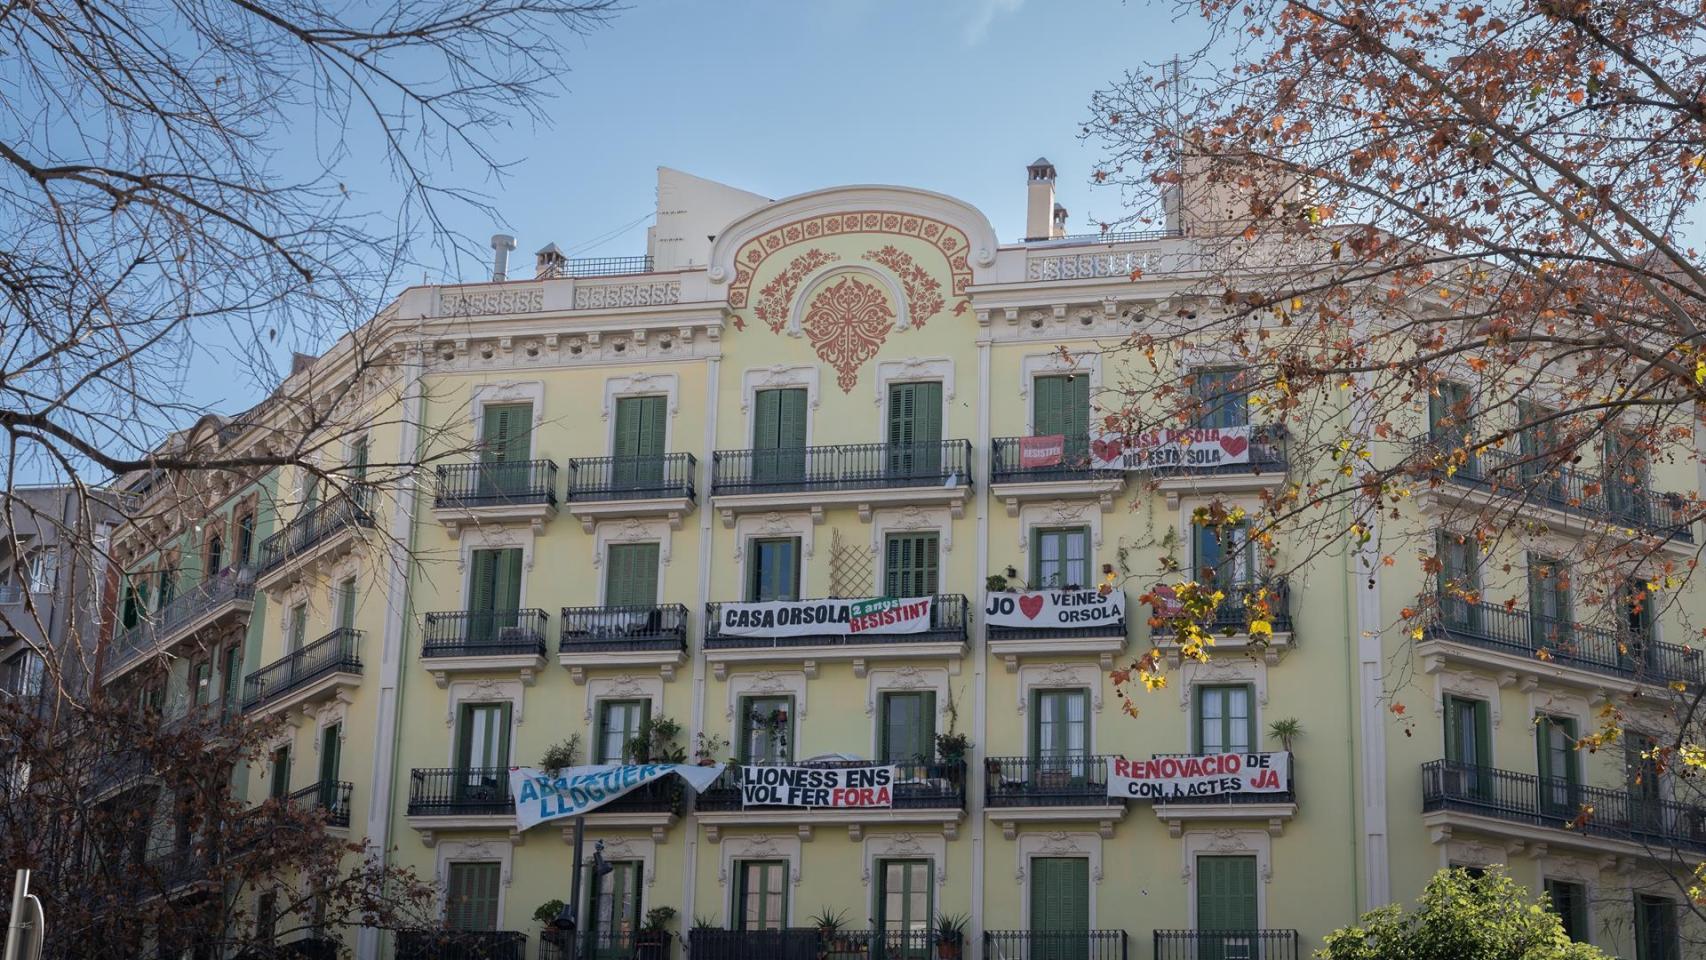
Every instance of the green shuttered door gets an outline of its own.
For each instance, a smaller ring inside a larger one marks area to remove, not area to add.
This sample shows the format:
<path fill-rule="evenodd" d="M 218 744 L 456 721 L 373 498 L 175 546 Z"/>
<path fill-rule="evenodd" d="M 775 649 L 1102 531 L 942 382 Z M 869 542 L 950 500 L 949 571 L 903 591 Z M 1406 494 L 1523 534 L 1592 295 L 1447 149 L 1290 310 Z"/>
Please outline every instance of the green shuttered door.
<path fill-rule="evenodd" d="M 447 926 L 454 930 L 477 931 L 496 930 L 498 922 L 498 900 L 500 876 L 500 864 L 496 862 L 449 863 L 448 875 Z"/>
<path fill-rule="evenodd" d="M 616 406 L 613 456 L 617 459 L 613 465 L 613 482 L 617 488 L 654 487 L 661 485 L 667 421 L 666 396 L 619 397 Z"/>
<path fill-rule="evenodd" d="M 467 638 L 472 643 L 489 642 L 498 637 L 502 628 L 515 625 L 522 575 L 522 551 L 519 547 L 499 550 L 474 550 L 468 594 L 470 599 Z"/>
<path fill-rule="evenodd" d="M 1089 928 L 1089 901 L 1088 860 L 1084 858 L 1044 858 L 1031 858 L 1031 907 L 1030 930 L 1053 935 L 1034 942 L 1030 955 L 1033 960 L 1085 960 L 1089 939 L 1080 940 L 1066 935 L 1087 932 Z"/>
<path fill-rule="evenodd" d="M 942 404 L 942 386 L 939 382 L 891 383 L 889 390 L 887 435 L 889 470 L 891 474 L 935 476 L 941 473 Z"/>
<path fill-rule="evenodd" d="M 1079 463 L 1087 456 L 1089 448 L 1089 379 L 1087 375 L 1039 376 L 1032 383 L 1032 434 L 1036 436 L 1062 435 L 1064 439 L 1064 458 L 1066 463 Z"/>
<path fill-rule="evenodd" d="M 938 588 L 939 577 L 938 564 L 938 534 L 920 534 L 890 535 L 886 542 L 884 594 L 891 597 L 913 597 L 934 595 Z"/>
<path fill-rule="evenodd" d="M 657 604 L 657 575 L 660 546 L 656 543 L 612 544 L 609 548 L 607 564 L 606 606 L 653 606 Z"/>
<path fill-rule="evenodd" d="M 1255 857 L 1202 856 L 1197 858 L 1197 931 L 1220 934 L 1199 940 L 1198 956 L 1204 960 L 1238 960 L 1254 956 L 1254 946 L 1244 932 L 1257 930 L 1257 871 Z"/>
<path fill-rule="evenodd" d="M 754 398 L 753 479 L 761 481 L 777 481 L 798 480 L 804 477 L 806 433 L 806 408 L 807 390 L 800 388 L 757 391 Z"/>
<path fill-rule="evenodd" d="M 532 404 L 493 404 L 484 408 L 481 441 L 481 462 L 484 466 L 479 494 L 483 498 L 501 498 L 525 491 L 529 480 L 525 463 L 530 459 L 531 447 Z"/>

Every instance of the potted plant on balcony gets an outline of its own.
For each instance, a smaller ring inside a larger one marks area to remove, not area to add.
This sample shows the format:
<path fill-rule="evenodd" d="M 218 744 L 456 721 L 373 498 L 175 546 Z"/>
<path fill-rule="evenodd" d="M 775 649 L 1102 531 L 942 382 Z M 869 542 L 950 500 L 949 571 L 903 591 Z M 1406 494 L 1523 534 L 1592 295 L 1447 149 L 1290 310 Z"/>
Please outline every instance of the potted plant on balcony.
<path fill-rule="evenodd" d="M 969 917 L 963 914 L 938 914 L 935 921 L 934 938 L 937 949 L 938 960 L 959 960 L 962 954 L 965 929 L 969 922 Z"/>
<path fill-rule="evenodd" d="M 1295 718 L 1284 718 L 1271 721 L 1269 728 L 1269 733 L 1272 738 L 1279 741 L 1283 749 L 1288 753 L 1292 752 L 1293 742 L 1295 738 L 1301 734 L 1301 723 Z"/>
<path fill-rule="evenodd" d="M 667 927 L 676 915 L 675 908 L 667 906 L 659 906 L 648 910 L 641 926 L 636 935 L 636 960 L 668 960 L 670 935 Z"/>
<path fill-rule="evenodd" d="M 930 776 L 957 781 L 972 745 L 964 733 L 950 732 L 935 736 L 935 743 L 938 759 L 937 768 L 931 771 Z"/>
<path fill-rule="evenodd" d="M 580 733 L 574 733 L 567 739 L 549 747 L 538 761 L 540 769 L 551 774 L 555 774 L 563 769 L 578 766 L 582 742 Z"/>
<path fill-rule="evenodd" d="M 540 936 L 542 941 L 560 945 L 566 945 L 565 933 L 554 925 L 554 922 L 562 912 L 565 905 L 562 899 L 552 899 L 544 902 L 533 912 L 533 919 L 543 925 Z"/>
<path fill-rule="evenodd" d="M 826 952 L 839 954 L 847 952 L 846 938 L 841 935 L 841 928 L 845 925 L 847 916 L 845 911 L 825 907 L 810 919 L 810 924 L 818 929 L 820 955 Z"/>
<path fill-rule="evenodd" d="M 681 731 L 680 724 L 669 717 L 657 716 L 644 720 L 639 734 L 628 740 L 624 747 L 625 760 L 630 763 L 640 764 L 651 763 L 686 763 L 686 752 L 675 742 Z"/>
<path fill-rule="evenodd" d="M 717 734 L 702 731 L 696 736 L 695 761 L 699 766 L 712 766 L 717 762 L 715 758 L 717 754 L 728 747 L 728 740 Z"/>

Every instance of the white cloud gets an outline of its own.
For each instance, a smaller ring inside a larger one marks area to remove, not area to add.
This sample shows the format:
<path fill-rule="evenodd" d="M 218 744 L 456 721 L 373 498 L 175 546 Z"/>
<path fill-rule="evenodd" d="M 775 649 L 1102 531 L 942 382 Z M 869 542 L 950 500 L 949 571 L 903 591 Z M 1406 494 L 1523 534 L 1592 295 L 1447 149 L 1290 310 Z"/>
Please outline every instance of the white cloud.
<path fill-rule="evenodd" d="M 968 46 L 977 46 L 987 37 L 989 30 L 997 16 L 1010 14 L 1018 10 L 1023 4 L 1025 0 L 970 0 L 972 9 L 965 23 L 965 41 Z"/>

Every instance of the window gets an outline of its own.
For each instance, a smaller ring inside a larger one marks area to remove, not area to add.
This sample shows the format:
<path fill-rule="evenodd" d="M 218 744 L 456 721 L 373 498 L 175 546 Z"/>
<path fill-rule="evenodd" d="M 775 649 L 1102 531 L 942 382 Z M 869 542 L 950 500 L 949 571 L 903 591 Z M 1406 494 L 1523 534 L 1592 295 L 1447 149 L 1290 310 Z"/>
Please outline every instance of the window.
<path fill-rule="evenodd" d="M 1522 425 L 1518 431 L 1519 451 L 1518 473 L 1525 480 L 1538 484 L 1533 490 L 1538 496 L 1556 498 L 1561 495 L 1561 478 L 1557 468 L 1557 459 L 1563 451 L 1558 429 L 1557 411 L 1526 401 L 1518 401 L 1518 415 Z"/>
<path fill-rule="evenodd" d="M 1486 768 L 1491 766 L 1491 740 L 1488 720 L 1489 712 L 1488 702 L 1457 697 L 1447 697 L 1445 705 L 1445 759 L 1451 764 L 1447 772 L 1448 792 L 1455 793 L 1467 790 L 1478 796 L 1490 794 L 1492 784 Z"/>
<path fill-rule="evenodd" d="M 1429 425 L 1430 437 L 1437 441 L 1461 442 L 1467 437 L 1471 438 L 1474 431 L 1471 396 L 1467 384 L 1455 381 L 1442 381 L 1437 383 L 1429 405 Z"/>
<path fill-rule="evenodd" d="M 519 548 L 503 549 L 482 549 L 472 551 L 468 588 L 468 628 L 466 636 L 469 643 L 490 642 L 501 639 L 504 629 L 516 627 L 523 573 L 523 551 Z"/>
<path fill-rule="evenodd" d="M 121 616 L 121 624 L 127 630 L 136 627 L 140 623 L 146 603 L 134 582 L 127 582 L 125 588 Z"/>
<path fill-rule="evenodd" d="M 175 597 L 175 592 L 177 584 L 177 569 L 170 564 L 157 571 L 157 593 L 156 610 L 164 610 Z"/>
<path fill-rule="evenodd" d="M 941 472 L 943 406 L 942 401 L 942 384 L 938 382 L 890 383 L 888 397 L 887 450 L 889 474 L 902 476 L 935 475 Z"/>
<path fill-rule="evenodd" d="M 481 470 L 478 497 L 483 500 L 503 500 L 506 496 L 524 494 L 530 482 L 531 433 L 533 416 L 532 405 L 528 403 L 488 405 L 484 407 L 480 447 Z"/>
<path fill-rule="evenodd" d="M 232 711 L 238 708 L 242 682 L 242 651 L 240 645 L 234 643 L 225 649 L 222 664 L 222 677 L 224 685 L 223 699 L 226 711 Z"/>
<path fill-rule="evenodd" d="M 1536 743 L 1541 799 L 1544 810 L 1551 815 L 1573 818 L 1580 812 L 1578 785 L 1580 781 L 1579 756 L 1576 747 L 1576 724 L 1572 718 L 1543 716 L 1536 719 Z"/>
<path fill-rule="evenodd" d="M 290 789 L 291 765 L 291 750 L 289 745 L 282 745 L 273 750 L 270 761 L 269 797 L 273 799 L 282 799 L 289 795 Z"/>
<path fill-rule="evenodd" d="M 194 706 L 199 707 L 205 706 L 212 702 L 213 694 L 212 663 L 204 660 L 194 664 L 191 669 L 191 693 Z"/>
<path fill-rule="evenodd" d="M 880 860 L 875 867 L 879 881 L 876 901 L 878 912 L 877 923 L 894 947 L 883 955 L 924 958 L 928 956 L 928 938 L 934 916 L 932 879 L 933 865 L 930 860 L 911 859 L 907 860 Z"/>
<path fill-rule="evenodd" d="M 739 749 L 739 761 L 744 764 L 779 764 L 789 762 L 792 736 L 793 709 L 791 697 L 748 697 L 741 700 L 744 730 Z"/>
<path fill-rule="evenodd" d="M 1256 544 L 1249 542 L 1247 525 L 1239 523 L 1231 526 L 1217 526 L 1193 525 L 1195 532 L 1195 570 L 1199 578 L 1213 581 L 1215 585 L 1223 590 L 1249 587 L 1256 582 L 1258 569 Z"/>
<path fill-rule="evenodd" d="M 938 533 L 920 534 L 890 534 L 886 540 L 884 595 L 891 597 L 933 596 L 938 590 Z"/>
<path fill-rule="evenodd" d="M 51 593 L 57 586 L 57 551 L 50 547 L 43 547 L 30 554 L 27 561 L 29 593 Z"/>
<path fill-rule="evenodd" d="M 1553 912 L 1560 918 L 1565 933 L 1572 941 L 1584 943 L 1590 942 L 1587 912 L 1588 904 L 1586 885 L 1578 882 L 1548 879 L 1543 884 Z"/>
<path fill-rule="evenodd" d="M 1476 545 L 1465 536 L 1442 530 L 1436 533 L 1436 548 L 1440 564 L 1439 585 L 1441 612 L 1446 626 L 1470 630 L 1478 629 L 1481 619 L 1481 609 L 1479 605 L 1479 559 Z"/>
<path fill-rule="evenodd" d="M 507 702 L 461 704 L 458 736 L 457 767 L 465 771 L 507 768 L 509 763 L 511 704 Z M 507 779 L 507 771 L 499 770 L 504 775 Z"/>
<path fill-rule="evenodd" d="M 658 578 L 660 547 L 659 543 L 636 543 L 632 544 L 611 544 L 607 549 L 605 607 L 654 607 L 658 601 Z"/>
<path fill-rule="evenodd" d="M 632 756 L 628 744 L 644 732 L 650 712 L 649 699 L 605 700 L 599 702 L 597 736 L 594 748 L 593 763 L 623 763 Z"/>
<path fill-rule="evenodd" d="M 234 561 L 240 566 L 249 564 L 253 559 L 253 555 L 255 540 L 255 517 L 253 512 L 245 512 L 238 517 L 237 524 L 237 554 Z"/>
<path fill-rule="evenodd" d="M 349 470 L 352 481 L 359 483 L 365 480 L 369 456 L 369 439 L 364 436 L 356 440 L 351 447 L 349 461 Z"/>
<path fill-rule="evenodd" d="M 794 600 L 799 598 L 799 564 L 800 540 L 796 538 L 766 538 L 750 540 L 748 553 L 747 600 L 753 602 L 777 600 Z"/>
<path fill-rule="evenodd" d="M 879 756 L 883 763 L 911 764 L 928 762 L 935 756 L 935 692 L 889 692 L 882 694 L 880 699 Z"/>
<path fill-rule="evenodd" d="M 612 482 L 617 489 L 657 487 L 662 483 L 667 429 L 667 397 L 662 395 L 622 397 L 616 400 L 613 448 Z"/>
<path fill-rule="evenodd" d="M 1603 459 L 1605 488 L 1609 507 L 1615 514 L 1637 521 L 1648 520 L 1648 507 L 1644 492 L 1648 486 L 1648 464 L 1646 455 L 1637 439 L 1624 431 L 1609 428 L 1604 435 Z"/>
<path fill-rule="evenodd" d="M 347 630 L 354 630 L 357 605 L 356 578 L 351 576 L 342 580 L 338 586 L 337 597 L 338 627 Z"/>
<path fill-rule="evenodd" d="M 1052 589 L 1085 588 L 1090 582 L 1088 555 L 1089 551 L 1090 531 L 1086 527 L 1036 529 L 1031 532 L 1032 564 L 1030 583 L 1033 589 Z"/>
<path fill-rule="evenodd" d="M 1253 749 L 1255 720 L 1252 709 L 1253 689 L 1246 685 L 1198 686 L 1193 697 L 1196 709 L 1196 744 L 1199 755 L 1232 752 L 1247 752 Z"/>
<path fill-rule="evenodd" d="M 1628 730 L 1624 732 L 1625 770 L 1628 795 L 1628 811 L 1631 824 L 1640 829 L 1658 829 L 1665 825 L 1664 786 L 1661 773 L 1654 752 L 1659 745 L 1656 739 L 1643 733 Z"/>
<path fill-rule="evenodd" d="M 1063 435 L 1067 441 L 1070 454 L 1073 440 L 1087 440 L 1089 431 L 1089 377 L 1084 374 L 1036 376 L 1032 383 L 1032 417 L 1033 435 L 1042 436 Z"/>
<path fill-rule="evenodd" d="M 1081 689 L 1056 690 L 1050 689 L 1033 691 L 1032 743 L 1033 755 L 1038 762 L 1039 769 L 1065 767 L 1077 770 L 1088 753 L 1088 691 Z"/>
<path fill-rule="evenodd" d="M 755 391 L 753 407 L 753 421 L 752 478 L 756 481 L 796 481 L 804 476 L 805 468 L 807 390 L 802 387 Z"/>
<path fill-rule="evenodd" d="M 1191 386 L 1195 414 L 1192 419 L 1192 427 L 1201 429 L 1244 426 L 1248 424 L 1247 401 L 1244 370 L 1234 368 L 1200 368 L 1195 371 Z"/>
<path fill-rule="evenodd" d="M 1554 647 L 1562 643 L 1571 643 L 1574 639 L 1570 627 L 1572 612 L 1569 569 L 1562 561 L 1531 553 L 1527 556 L 1531 634 L 1536 647 Z"/>
<path fill-rule="evenodd" d="M 278 894 L 273 891 L 267 891 L 259 896 L 257 901 L 255 927 L 257 940 L 264 944 L 272 944 L 275 934 Z"/>
<path fill-rule="evenodd" d="M 217 533 L 207 540 L 204 564 L 204 578 L 211 578 L 215 576 L 223 569 L 224 553 L 223 539 Z"/>
<path fill-rule="evenodd" d="M 487 931 L 497 929 L 499 918 L 498 904 L 501 863 L 496 861 L 452 862 L 448 866 L 446 909 L 446 924 L 450 929 L 464 931 Z"/>
<path fill-rule="evenodd" d="M 1681 955 L 1676 902 L 1663 897 L 1638 893 L 1635 904 L 1636 960 L 1680 960 Z"/>
<path fill-rule="evenodd" d="M 611 871 L 603 876 L 593 874 L 591 895 L 592 915 L 592 948 L 590 960 L 626 960 L 634 955 L 632 939 L 640 924 L 642 863 L 638 861 L 611 861 Z"/>
<path fill-rule="evenodd" d="M 293 653 L 301 649 L 305 644 L 308 611 L 306 603 L 299 603 L 292 606 L 287 621 L 287 652 Z"/>
<path fill-rule="evenodd" d="M 1254 856 L 1198 856 L 1196 866 L 1197 930 L 1202 931 L 1251 931 L 1258 928 L 1257 875 L 1257 862 Z M 1251 944 L 1223 940 L 1210 942 L 1222 947 L 1224 958 L 1252 956 L 1246 949 Z"/>
<path fill-rule="evenodd" d="M 736 893 L 735 917 L 738 930 L 781 930 L 787 926 L 787 862 L 772 860 L 737 861 L 736 867 L 739 883 Z"/>

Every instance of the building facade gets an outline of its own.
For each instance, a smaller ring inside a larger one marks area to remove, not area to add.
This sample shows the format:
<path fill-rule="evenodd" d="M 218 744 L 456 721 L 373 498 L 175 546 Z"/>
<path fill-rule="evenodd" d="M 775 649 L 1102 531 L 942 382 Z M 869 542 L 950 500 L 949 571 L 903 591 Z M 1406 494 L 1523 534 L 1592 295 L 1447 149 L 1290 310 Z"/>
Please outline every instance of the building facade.
<path fill-rule="evenodd" d="M 1697 490 L 1693 465 L 1659 462 L 1636 499 L 1589 504 L 1559 495 L 1540 541 L 1419 640 L 1395 623 L 1432 585 L 1351 549 L 1305 558 L 1228 549 L 1192 519 L 1210 501 L 1254 507 L 1309 466 L 1244 402 L 1218 404 L 1202 427 L 1250 427 L 1248 455 L 1226 465 L 1126 474 L 1076 468 L 1109 395 L 1141 395 L 1147 376 L 1223 384 L 1229 353 L 1210 341 L 1154 359 L 1120 345 L 1157 314 L 1191 298 L 1203 265 L 1186 222 L 1155 233 L 1064 237 L 1046 160 L 1027 169 L 1028 240 L 1001 244 L 983 213 L 947 196 L 901 187 L 847 186 L 775 201 L 664 169 L 646 257 L 574 262 L 547 245 L 527 279 L 507 279 L 505 237 L 494 282 L 409 288 L 367 329 L 296 372 L 284 393 L 334 393 L 351 410 L 313 471 L 281 470 L 205 497 L 205 517 L 160 524 L 129 559 L 118 614 L 131 631 L 104 676 L 148 696 L 291 720 L 241 787 L 253 798 L 301 795 L 326 806 L 331 827 L 443 884 L 445 924 L 495 956 L 560 957 L 535 912 L 570 891 L 572 825 L 516 830 L 506 771 L 571 743 L 581 764 L 670 752 L 753 765 L 859 759 L 896 763 L 901 781 L 887 810 L 746 807 L 729 779 L 694 797 L 666 780 L 589 814 L 585 828 L 612 871 L 589 879 L 583 922 L 597 956 L 649 956 L 639 928 L 652 908 L 673 908 L 671 957 L 692 941 L 696 956 L 934 955 L 927 932 L 938 915 L 963 915 L 971 958 L 1298 958 L 1367 908 L 1413 898 L 1437 868 L 1499 864 L 1556 899 L 1574 935 L 1626 956 L 1656 957 L 1679 932 L 1676 849 L 1706 851 L 1705 821 L 1652 776 L 1633 784 L 1623 753 L 1563 750 L 1611 699 L 1702 679 L 1664 615 L 1644 625 L 1643 670 L 1607 646 L 1536 658 L 1532 622 L 1572 619 L 1567 592 L 1520 589 L 1607 524 L 1653 541 L 1656 555 L 1687 557 L 1694 533 L 1656 516 L 1645 490 Z M 1103 758 L 1272 750 L 1292 755 L 1284 792 L 1156 803 L 1109 799 Z M 719 629 L 721 603 L 880 596 L 933 598 L 928 629 L 902 635 L 753 638 Z M 1204 569 L 1270 597 L 1272 636 L 1253 639 L 1235 602 L 1206 664 L 1153 631 L 1141 594 L 1179 570 Z M 1123 621 L 1058 630 L 986 624 L 991 589 L 1094 587 L 1110 578 L 1127 603 Z M 1156 645 L 1170 664 L 1168 685 L 1125 713 L 1108 673 Z M 1407 509 L 1449 538 L 1452 509 L 1498 493 L 1462 470 Z M 431 932 L 351 932 L 358 957 L 448 956 Z M 1587 799 L 1619 814 L 1575 830 L 1561 813 Z M 1032 458 L 1022 438 L 1059 435 L 1073 457 Z M 368 463 L 428 464 L 369 490 Z M 941 735 L 965 737 L 964 757 L 937 749 Z M 1493 562 L 1470 557 L 1451 573 L 1466 579 Z M 825 911 L 843 919 L 837 935 L 818 931 Z"/>

